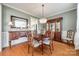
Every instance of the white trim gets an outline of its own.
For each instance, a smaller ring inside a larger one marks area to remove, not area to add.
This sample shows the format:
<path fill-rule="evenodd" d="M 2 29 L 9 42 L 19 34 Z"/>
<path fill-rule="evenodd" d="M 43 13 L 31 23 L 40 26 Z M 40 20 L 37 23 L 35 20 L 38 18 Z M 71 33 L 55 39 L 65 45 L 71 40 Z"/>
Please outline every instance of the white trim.
<path fill-rule="evenodd" d="M 2 24 L 1 26 L 2 20 L 2 5 L 0 3 L 0 53 L 2 50 L 2 35 L 1 37 L 2 33 L 2 29 L 1 31 L 2 27 Z"/>
<path fill-rule="evenodd" d="M 27 14 L 31 16 L 33 16 L 37 18 L 40 18 L 32 14 L 21 9 L 17 8 L 5 3 L 2 4 L 4 5 L 11 8 L 22 12 Z M 47 18 L 60 14 L 73 10 L 78 9 L 76 8 L 72 8 L 70 9 L 59 12 L 56 13 L 49 16 L 47 16 Z"/>
<path fill-rule="evenodd" d="M 37 18 L 39 18 L 34 15 L 32 15 L 32 14 L 21 9 L 17 8 L 5 3 L 3 3 L 3 5 L 11 8 L 17 10 L 26 14 L 30 16 L 32 16 Z"/>
<path fill-rule="evenodd" d="M 47 18 L 60 14 L 71 11 L 76 9 L 78 8 L 74 8 L 66 10 L 59 12 L 58 12 L 47 17 Z"/>
<path fill-rule="evenodd" d="M 74 49 L 79 50 L 79 4 L 78 2 L 77 11 L 77 27 L 76 25 L 77 33 L 76 31 L 74 41 L 75 47 L 76 48 Z"/>

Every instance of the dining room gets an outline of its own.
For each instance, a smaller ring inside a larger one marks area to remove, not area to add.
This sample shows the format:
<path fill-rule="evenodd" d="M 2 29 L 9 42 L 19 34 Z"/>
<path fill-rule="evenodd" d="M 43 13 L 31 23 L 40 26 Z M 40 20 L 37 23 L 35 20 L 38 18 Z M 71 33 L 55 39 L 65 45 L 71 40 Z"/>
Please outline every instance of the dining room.
<path fill-rule="evenodd" d="M 2 35 L 3 33 L 2 38 L 2 52 L 0 52 L 0 55 L 3 56 L 74 56 L 78 55 L 76 53 L 74 41 L 76 31 L 77 17 L 77 4 L 75 3 L 43 3 L 45 4 L 39 3 L 3 3 L 2 6 Z"/>

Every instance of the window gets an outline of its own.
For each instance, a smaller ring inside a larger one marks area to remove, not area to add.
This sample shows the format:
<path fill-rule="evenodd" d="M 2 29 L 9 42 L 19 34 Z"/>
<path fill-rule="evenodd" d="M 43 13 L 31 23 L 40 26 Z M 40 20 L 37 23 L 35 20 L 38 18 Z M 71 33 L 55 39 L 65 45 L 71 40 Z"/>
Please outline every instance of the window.
<path fill-rule="evenodd" d="M 31 17 L 31 28 L 32 30 L 36 30 L 37 32 L 38 20 L 39 19 L 32 17 Z"/>

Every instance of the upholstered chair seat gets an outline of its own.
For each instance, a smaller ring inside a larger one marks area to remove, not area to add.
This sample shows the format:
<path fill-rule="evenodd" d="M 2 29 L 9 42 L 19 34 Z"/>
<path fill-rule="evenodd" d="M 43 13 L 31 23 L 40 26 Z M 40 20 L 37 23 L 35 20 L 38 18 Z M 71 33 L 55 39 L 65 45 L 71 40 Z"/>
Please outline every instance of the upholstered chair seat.
<path fill-rule="evenodd" d="M 42 43 L 34 39 L 33 42 L 32 42 L 34 47 L 39 47 L 41 44 Z"/>
<path fill-rule="evenodd" d="M 47 45 L 51 44 L 50 43 L 50 38 L 44 38 L 43 43 Z"/>
<path fill-rule="evenodd" d="M 72 40 L 74 39 L 68 38 L 65 39 L 68 40 Z"/>

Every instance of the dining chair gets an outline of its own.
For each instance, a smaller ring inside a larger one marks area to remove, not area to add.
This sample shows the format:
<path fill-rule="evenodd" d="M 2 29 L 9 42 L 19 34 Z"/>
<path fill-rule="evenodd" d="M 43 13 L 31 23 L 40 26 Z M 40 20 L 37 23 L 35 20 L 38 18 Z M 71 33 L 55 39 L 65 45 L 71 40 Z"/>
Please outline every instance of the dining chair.
<path fill-rule="evenodd" d="M 75 32 L 73 30 L 69 30 L 67 31 L 67 35 L 66 39 L 68 44 L 72 43 L 73 45 L 74 43 L 74 38 Z"/>
<path fill-rule="evenodd" d="M 27 35 L 28 42 L 27 40 L 28 46 L 28 54 L 29 52 L 30 44 L 32 35 L 30 30 L 29 32 L 28 30 Z"/>
<path fill-rule="evenodd" d="M 32 50 L 32 57 L 34 55 L 34 51 L 36 48 L 40 48 L 41 42 L 37 40 L 39 39 L 38 35 L 32 32 L 31 33 L 31 37 L 30 35 L 28 39 L 29 39 L 28 49 L 28 53 L 30 49 L 29 50 L 30 46 Z"/>
<path fill-rule="evenodd" d="M 43 39 L 43 44 L 46 46 L 48 46 L 51 53 L 52 54 L 53 45 L 54 33 L 55 32 L 50 31 L 46 31 L 44 41 Z"/>

